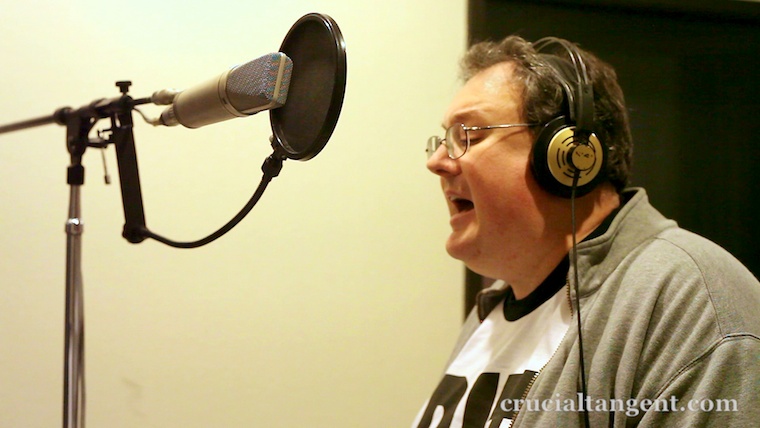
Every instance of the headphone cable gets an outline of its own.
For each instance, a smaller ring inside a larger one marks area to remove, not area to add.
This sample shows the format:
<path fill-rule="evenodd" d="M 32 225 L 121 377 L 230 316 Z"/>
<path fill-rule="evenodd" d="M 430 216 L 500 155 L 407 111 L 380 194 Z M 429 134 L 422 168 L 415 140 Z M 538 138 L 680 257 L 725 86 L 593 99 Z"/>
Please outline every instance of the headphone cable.
<path fill-rule="evenodd" d="M 571 192 L 571 212 L 572 234 L 572 256 L 574 276 L 575 303 L 576 311 L 579 346 L 579 356 L 582 396 L 585 404 L 587 393 L 587 387 L 585 371 L 585 367 L 583 345 L 581 316 L 579 290 L 579 281 L 577 261 L 576 215 L 575 204 L 577 185 L 581 170 L 575 169 Z M 585 427 L 590 428 L 588 408 L 582 405 L 583 407 Z"/>

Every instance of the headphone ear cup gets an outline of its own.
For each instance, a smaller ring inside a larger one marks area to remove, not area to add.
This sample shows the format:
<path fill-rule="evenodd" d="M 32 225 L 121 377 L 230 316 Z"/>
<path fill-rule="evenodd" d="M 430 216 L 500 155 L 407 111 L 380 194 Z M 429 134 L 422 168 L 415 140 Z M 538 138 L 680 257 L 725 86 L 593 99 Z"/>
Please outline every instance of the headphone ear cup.
<path fill-rule="evenodd" d="M 531 167 L 534 177 L 542 188 L 554 195 L 570 199 L 572 193 L 573 179 L 576 171 L 580 171 L 575 195 L 579 197 L 591 192 L 604 176 L 607 154 L 607 149 L 592 132 L 587 140 L 579 141 L 575 134 L 575 126 L 569 124 L 563 115 L 547 123 L 541 131 L 534 145 L 531 160 Z"/>

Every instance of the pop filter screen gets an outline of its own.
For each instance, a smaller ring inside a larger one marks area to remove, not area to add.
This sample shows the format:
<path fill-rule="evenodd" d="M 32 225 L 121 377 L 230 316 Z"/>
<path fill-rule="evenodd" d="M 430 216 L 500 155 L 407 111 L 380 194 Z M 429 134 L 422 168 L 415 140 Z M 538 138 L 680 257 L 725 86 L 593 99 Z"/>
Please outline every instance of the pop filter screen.
<path fill-rule="evenodd" d="M 345 43 L 339 28 L 333 19 L 326 15 L 313 13 L 304 16 L 295 23 L 286 36 L 279 50 L 293 60 L 293 67 L 287 100 L 284 106 L 270 111 L 271 125 L 275 141 L 290 159 L 307 160 L 318 154 L 326 144 L 335 128 L 342 107 L 346 81 L 346 62 Z"/>

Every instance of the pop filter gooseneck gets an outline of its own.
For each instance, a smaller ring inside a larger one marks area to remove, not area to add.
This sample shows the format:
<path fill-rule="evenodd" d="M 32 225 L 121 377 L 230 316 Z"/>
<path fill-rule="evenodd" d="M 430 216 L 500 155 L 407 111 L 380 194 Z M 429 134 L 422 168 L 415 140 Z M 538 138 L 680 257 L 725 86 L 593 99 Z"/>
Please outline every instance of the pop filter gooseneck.
<path fill-rule="evenodd" d="M 216 240 L 237 225 L 257 203 L 271 180 L 279 174 L 284 160 L 289 159 L 305 161 L 317 155 L 324 147 L 334 131 L 342 107 L 346 82 L 346 57 L 345 42 L 337 24 L 331 17 L 323 14 L 311 13 L 302 17 L 290 28 L 279 50 L 293 61 L 293 67 L 287 100 L 284 106 L 270 111 L 273 153 L 267 158 L 262 166 L 263 176 L 260 184 L 247 204 L 236 216 L 220 229 L 205 238 L 191 242 L 175 242 L 154 233 L 145 228 L 142 235 L 176 248 L 196 248 Z"/>

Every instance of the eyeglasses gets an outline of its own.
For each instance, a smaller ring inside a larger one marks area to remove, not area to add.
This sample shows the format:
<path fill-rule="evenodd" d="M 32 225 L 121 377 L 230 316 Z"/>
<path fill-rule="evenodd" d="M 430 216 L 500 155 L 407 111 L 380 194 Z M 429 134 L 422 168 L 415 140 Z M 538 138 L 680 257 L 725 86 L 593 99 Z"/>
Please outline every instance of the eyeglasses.
<path fill-rule="evenodd" d="M 433 136 L 428 139 L 426 151 L 428 159 L 437 151 L 440 146 L 445 144 L 450 159 L 457 159 L 463 156 L 473 142 L 478 142 L 481 138 L 478 133 L 471 135 L 472 131 L 482 131 L 500 128 L 527 127 L 540 125 L 526 123 L 468 127 L 461 123 L 456 123 L 447 128 L 443 139 L 437 136 Z"/>

